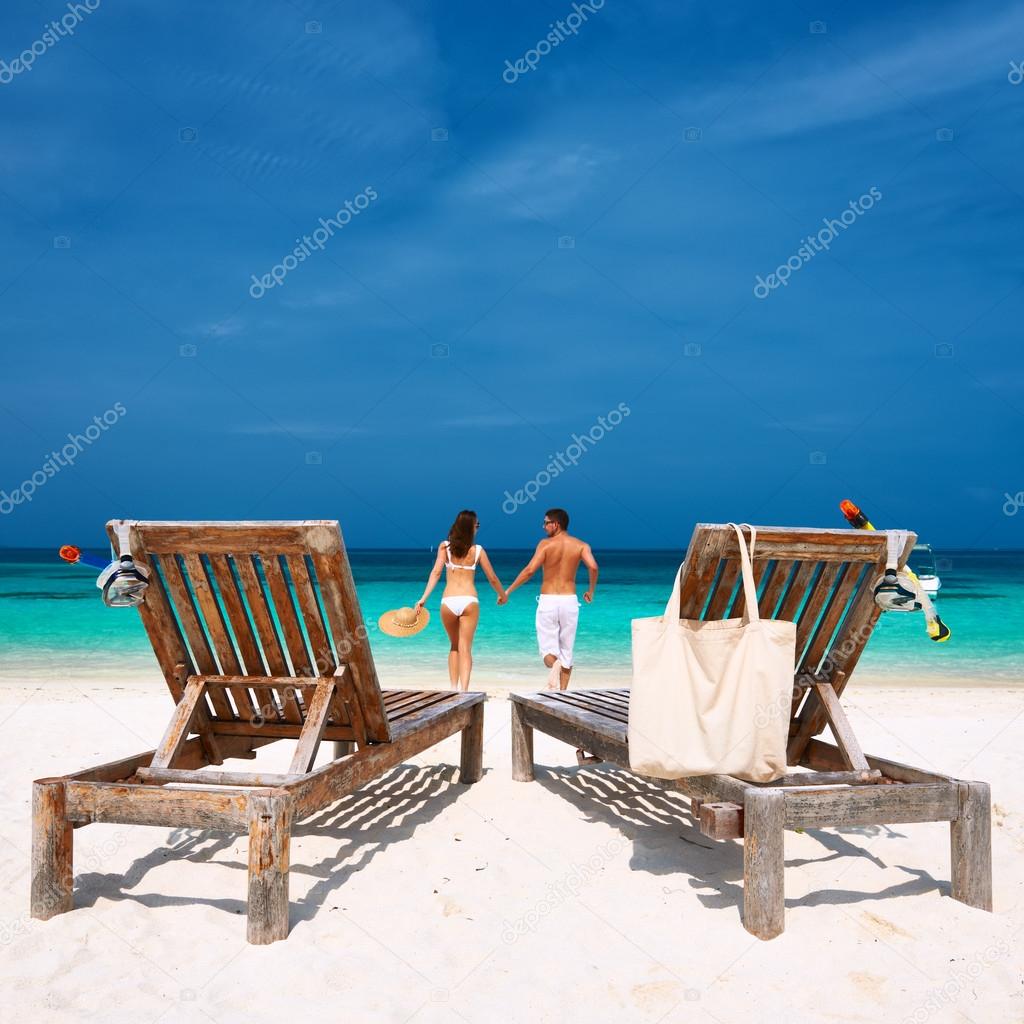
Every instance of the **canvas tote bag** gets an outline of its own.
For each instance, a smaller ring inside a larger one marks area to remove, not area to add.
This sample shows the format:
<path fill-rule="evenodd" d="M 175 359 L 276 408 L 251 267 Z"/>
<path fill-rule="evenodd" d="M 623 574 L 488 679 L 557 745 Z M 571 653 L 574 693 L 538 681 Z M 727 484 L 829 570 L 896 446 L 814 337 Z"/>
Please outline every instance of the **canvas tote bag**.
<path fill-rule="evenodd" d="M 628 747 L 631 768 L 639 774 L 665 779 L 724 773 L 755 782 L 769 782 L 784 774 L 795 664 L 796 625 L 792 622 L 760 618 L 751 564 L 756 532 L 751 526 L 749 554 L 740 526 L 729 524 L 736 532 L 740 552 L 745 611 L 741 618 L 716 621 L 679 620 L 680 568 L 664 616 L 632 620 L 633 675 L 628 718 Z"/>

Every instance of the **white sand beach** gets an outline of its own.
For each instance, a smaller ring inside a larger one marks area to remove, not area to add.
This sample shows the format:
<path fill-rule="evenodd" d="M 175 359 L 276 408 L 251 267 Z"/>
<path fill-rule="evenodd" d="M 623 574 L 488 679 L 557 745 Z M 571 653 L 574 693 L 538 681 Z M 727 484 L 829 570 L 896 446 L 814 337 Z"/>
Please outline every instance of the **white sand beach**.
<path fill-rule="evenodd" d="M 983 1024 L 1024 1020 L 1024 788 L 1020 771 L 1024 734 L 1024 691 L 1010 689 L 855 686 L 844 703 L 867 752 L 992 784 L 995 914 L 973 910 L 949 898 L 949 826 L 934 823 L 786 833 L 786 932 L 767 944 L 752 938 L 741 926 L 742 851 L 739 841 L 714 843 L 696 830 L 685 801 L 604 766 L 577 768 L 571 748 L 537 734 L 537 782 L 516 784 L 510 777 L 509 708 L 502 691 L 492 692 L 486 711 L 485 778 L 470 788 L 458 784 L 458 739 L 450 739 L 297 827 L 291 846 L 291 934 L 286 941 L 259 948 L 245 943 L 246 837 L 198 830 L 92 825 L 75 835 L 75 911 L 43 923 L 28 918 L 31 780 L 69 772 L 151 748 L 162 733 L 171 704 L 161 683 L 67 681 L 0 687 L 4 802 L 0 837 L 0 1002 L 5 1020 L 130 1022 L 136 1024 L 350 1018 L 388 1022 L 721 1022 L 921 1021 Z M 256 764 L 275 771 L 287 764 L 290 742 L 262 749 Z"/>

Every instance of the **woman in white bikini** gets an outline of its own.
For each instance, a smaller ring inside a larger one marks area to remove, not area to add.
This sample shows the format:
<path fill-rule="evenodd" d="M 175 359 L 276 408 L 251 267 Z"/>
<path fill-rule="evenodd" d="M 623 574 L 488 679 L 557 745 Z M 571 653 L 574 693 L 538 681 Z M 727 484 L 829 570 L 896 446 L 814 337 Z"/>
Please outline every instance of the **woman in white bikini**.
<path fill-rule="evenodd" d="M 476 566 L 480 565 L 497 596 L 497 604 L 506 604 L 507 595 L 483 548 L 474 542 L 480 524 L 474 511 L 464 510 L 459 512 L 449 532 L 448 539 L 439 545 L 437 556 L 422 596 L 416 603 L 417 614 L 440 579 L 443 568 L 447 569 L 446 583 L 441 602 L 442 622 L 450 640 L 448 660 L 449 675 L 452 687 L 464 691 L 468 690 L 472 665 L 472 644 L 479 617 L 479 602 L 474 581 Z"/>

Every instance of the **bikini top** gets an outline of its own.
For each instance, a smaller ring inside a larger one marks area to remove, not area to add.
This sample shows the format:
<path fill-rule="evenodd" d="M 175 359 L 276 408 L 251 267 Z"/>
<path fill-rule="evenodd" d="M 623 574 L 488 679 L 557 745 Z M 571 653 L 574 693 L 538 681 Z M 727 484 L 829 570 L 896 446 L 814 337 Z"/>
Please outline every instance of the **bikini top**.
<path fill-rule="evenodd" d="M 454 569 L 462 569 L 474 571 L 478 563 L 481 549 L 480 545 L 474 545 L 475 552 L 473 564 L 464 564 L 456 563 L 451 560 L 450 545 L 448 541 L 444 542 L 447 552 L 446 558 L 446 565 L 449 570 Z"/>

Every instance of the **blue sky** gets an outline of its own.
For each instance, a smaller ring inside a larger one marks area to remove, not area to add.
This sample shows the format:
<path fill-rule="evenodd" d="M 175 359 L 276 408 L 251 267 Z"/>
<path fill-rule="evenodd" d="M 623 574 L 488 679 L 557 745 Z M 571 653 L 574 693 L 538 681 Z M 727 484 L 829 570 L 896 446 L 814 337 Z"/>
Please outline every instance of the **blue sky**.
<path fill-rule="evenodd" d="M 501 76 L 574 9 L 571 2 L 513 4 L 135 2 L 105 1 L 0 86 L 6 142 L 0 154 L 0 321 L 4 343 L 0 488 L 8 497 L 74 435 L 119 403 L 126 412 L 17 506 L 0 504 L 0 545 L 97 544 L 106 518 L 338 518 L 352 546 L 426 546 L 443 536 L 455 510 L 475 507 L 491 546 L 532 545 L 545 507 L 566 505 L 578 530 L 599 546 L 683 547 L 696 520 L 839 526 L 838 500 L 857 499 L 879 525 L 909 527 L 937 546 L 1023 546 L 1024 517 L 1003 514 L 1007 495 L 1024 491 L 1021 242 L 1024 85 L 1010 82 L 1011 61 L 1024 61 L 1024 5 L 931 3 L 708 4 L 608 0 L 511 84 Z M 0 56 L 10 66 L 68 8 L 51 0 L 3 5 Z M 249 288 L 325 220 L 369 189 L 377 196 L 258 300 Z M 548 482 L 545 464 L 622 402 L 630 414 Z M 874 186 L 882 197 L 803 263 L 799 247 Z M 761 299 L 753 286 L 793 256 L 800 268 Z M 509 498 L 532 480 L 540 492 L 509 515 Z"/>

